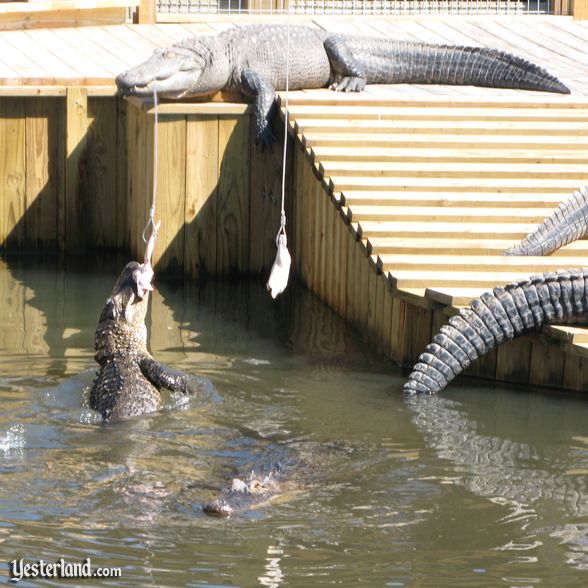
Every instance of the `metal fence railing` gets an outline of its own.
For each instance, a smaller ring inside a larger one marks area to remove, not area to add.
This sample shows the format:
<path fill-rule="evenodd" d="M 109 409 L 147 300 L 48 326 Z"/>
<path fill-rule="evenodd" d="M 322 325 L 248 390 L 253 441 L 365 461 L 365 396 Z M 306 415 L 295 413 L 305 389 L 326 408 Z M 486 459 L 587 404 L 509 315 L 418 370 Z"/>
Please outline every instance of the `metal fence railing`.
<path fill-rule="evenodd" d="M 442 14 L 568 14 L 569 0 L 156 0 L 156 9 L 158 13 L 188 14 L 236 14 L 243 13 L 278 14 L 288 12 L 298 15 L 363 15 Z"/>

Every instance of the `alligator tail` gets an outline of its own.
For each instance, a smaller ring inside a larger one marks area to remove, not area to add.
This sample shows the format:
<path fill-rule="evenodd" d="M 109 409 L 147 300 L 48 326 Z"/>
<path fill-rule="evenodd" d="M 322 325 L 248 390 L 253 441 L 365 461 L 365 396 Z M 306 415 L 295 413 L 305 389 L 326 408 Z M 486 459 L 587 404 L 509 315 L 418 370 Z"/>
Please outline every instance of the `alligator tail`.
<path fill-rule="evenodd" d="M 420 357 L 404 386 L 405 393 L 435 393 L 440 391 L 473 362 L 501 344 L 527 333 L 539 330 L 545 324 L 572 324 L 585 323 L 588 315 L 588 269 L 560 271 L 534 276 L 527 280 L 494 289 L 471 301 L 469 307 L 462 309 L 443 326 Z"/>
<path fill-rule="evenodd" d="M 518 244 L 506 250 L 503 255 L 512 256 L 531 256 L 535 255 L 542 256 L 548 255 L 569 243 L 582 238 L 588 235 L 588 186 L 573 193 L 569 199 L 561 203 L 557 209 L 540 224 L 537 228 Z"/>
<path fill-rule="evenodd" d="M 371 41 L 357 39 L 351 42 L 350 47 L 365 66 L 369 83 L 410 83 L 468 85 L 488 87 L 535 90 L 567 94 L 571 91 L 554 76 L 542 68 L 524 59 L 499 50 L 482 47 L 455 46 L 395 41 Z"/>

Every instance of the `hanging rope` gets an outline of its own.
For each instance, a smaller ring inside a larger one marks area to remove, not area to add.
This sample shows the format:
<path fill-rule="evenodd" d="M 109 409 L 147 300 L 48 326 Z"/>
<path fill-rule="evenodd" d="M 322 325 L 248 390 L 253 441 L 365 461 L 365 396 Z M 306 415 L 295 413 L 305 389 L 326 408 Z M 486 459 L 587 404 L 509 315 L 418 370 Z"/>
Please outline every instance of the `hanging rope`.
<path fill-rule="evenodd" d="M 149 217 L 142 233 L 143 240 L 147 245 L 148 239 L 147 233 L 150 227 L 152 234 L 156 232 L 157 228 L 154 221 L 155 215 L 157 190 L 158 174 L 158 110 L 157 93 L 155 89 L 153 90 L 154 108 L 154 133 L 153 156 L 153 182 L 151 208 L 150 207 Z"/>
<path fill-rule="evenodd" d="M 288 120 L 289 112 L 288 108 L 289 92 L 289 68 L 290 46 L 290 6 L 289 4 L 287 16 L 286 72 L 285 95 L 284 128 L 283 159 L 282 164 L 281 201 L 280 227 L 276 236 L 277 255 L 271 270 L 269 279 L 267 283 L 267 288 L 274 299 L 285 290 L 288 280 L 291 262 L 291 257 L 287 247 L 286 221 L 285 206 L 285 193 L 287 150 L 288 130 Z"/>

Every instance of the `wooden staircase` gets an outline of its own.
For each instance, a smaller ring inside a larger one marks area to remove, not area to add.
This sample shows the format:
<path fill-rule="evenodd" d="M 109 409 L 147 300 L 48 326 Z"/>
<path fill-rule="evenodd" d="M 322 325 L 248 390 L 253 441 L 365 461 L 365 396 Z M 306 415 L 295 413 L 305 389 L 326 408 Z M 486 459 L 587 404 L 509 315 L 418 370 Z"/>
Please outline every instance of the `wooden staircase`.
<path fill-rule="evenodd" d="M 328 189 L 360 236 L 372 258 L 399 294 L 445 305 L 452 311 L 468 303 L 472 298 L 493 287 L 547 271 L 588 266 L 588 241 L 576 241 L 549 257 L 504 257 L 502 252 L 532 231 L 559 203 L 588 182 L 588 99 L 518 92 L 515 100 L 499 93 L 492 98 L 475 96 L 458 99 L 434 93 L 425 99 L 386 98 L 382 95 L 343 95 L 325 91 L 291 93 L 289 100 L 291 125 Z M 566 342 L 586 345 L 588 339 L 584 329 L 556 328 L 553 333 Z"/>

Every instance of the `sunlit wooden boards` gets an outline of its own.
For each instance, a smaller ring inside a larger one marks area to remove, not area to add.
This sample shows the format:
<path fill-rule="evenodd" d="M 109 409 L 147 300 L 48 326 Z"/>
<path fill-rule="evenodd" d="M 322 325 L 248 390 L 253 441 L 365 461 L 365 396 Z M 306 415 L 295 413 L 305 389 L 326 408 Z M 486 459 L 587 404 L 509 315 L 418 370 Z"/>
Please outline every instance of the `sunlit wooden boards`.
<path fill-rule="evenodd" d="M 249 105 L 224 103 L 163 105 L 158 110 L 158 148 L 154 150 L 154 133 L 155 111 L 149 102 L 131 100 L 127 126 L 128 148 L 128 186 L 127 225 L 132 254 L 137 257 L 142 256 L 145 247 L 141 235 L 154 197 L 156 208 L 156 218 L 162 221 L 154 256 L 156 271 L 199 278 L 218 275 L 234 277 L 245 274 L 269 273 L 276 251 L 275 240 L 280 223 L 282 168 L 282 151 L 279 144 L 270 153 L 262 154 L 255 145 Z M 291 202 L 288 189 L 286 204 L 290 210 Z M 285 180 L 291 185 L 290 171 Z"/>
<path fill-rule="evenodd" d="M 122 246 L 125 241 L 118 224 L 125 209 L 126 201 L 121 190 L 126 184 L 125 130 L 120 127 L 126 112 L 125 103 L 115 98 L 90 98 L 78 88 L 62 97 L 0 97 L 0 247 L 7 251 L 44 249 L 77 251 L 92 248 L 110 248 Z"/>
<path fill-rule="evenodd" d="M 540 97 L 523 93 L 509 98 L 483 96 L 457 99 L 433 92 L 427 97 L 416 91 L 414 100 L 368 96 L 341 96 L 321 91 L 290 94 L 290 125 L 299 140 L 295 178 L 299 199 L 295 207 L 297 270 L 307 285 L 358 328 L 384 352 L 403 365 L 411 365 L 449 315 L 486 290 L 542 272 L 587 266 L 588 242 L 578 240 L 549 257 L 504 257 L 503 251 L 524 237 L 573 191 L 588 183 L 588 102 L 582 97 Z M 586 383 L 584 364 L 588 339 L 583 328 L 547 328 L 541 337 L 529 336 L 504 346 L 473 366 L 468 373 L 499 380 L 581 389 Z"/>

